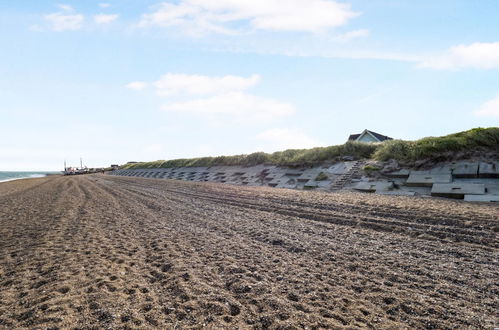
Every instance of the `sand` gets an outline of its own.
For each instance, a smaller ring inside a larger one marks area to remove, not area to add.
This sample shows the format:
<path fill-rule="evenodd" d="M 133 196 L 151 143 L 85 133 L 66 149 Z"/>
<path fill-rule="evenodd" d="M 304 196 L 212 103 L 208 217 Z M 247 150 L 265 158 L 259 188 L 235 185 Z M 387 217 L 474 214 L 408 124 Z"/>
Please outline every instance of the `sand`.
<path fill-rule="evenodd" d="M 177 181 L 90 175 L 74 177 L 52 177 L 0 183 L 0 328 L 80 329 L 163 328 L 345 328 L 491 328 L 499 325 L 498 206 L 445 200 L 346 193 L 324 193 Z"/>

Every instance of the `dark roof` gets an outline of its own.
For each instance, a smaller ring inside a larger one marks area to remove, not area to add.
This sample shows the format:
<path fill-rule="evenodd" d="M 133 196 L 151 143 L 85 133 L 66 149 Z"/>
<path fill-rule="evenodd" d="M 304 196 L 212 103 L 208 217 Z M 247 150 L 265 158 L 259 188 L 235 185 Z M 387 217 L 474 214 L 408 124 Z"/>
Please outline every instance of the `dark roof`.
<path fill-rule="evenodd" d="M 355 140 L 362 134 L 353 134 L 351 135 L 350 135 L 348 139 L 349 141 L 354 140 Z"/>
<path fill-rule="evenodd" d="M 371 131 L 368 130 L 368 132 L 375 136 L 378 140 L 383 141 L 388 140 L 392 140 L 392 138 L 384 135 L 382 135 L 378 133 Z"/>
<path fill-rule="evenodd" d="M 369 130 L 365 130 L 377 138 L 379 141 L 392 140 L 392 138 L 375 132 Z M 356 140 L 362 133 L 358 134 L 354 134 L 350 135 L 348 140 L 350 141 L 352 140 Z"/>

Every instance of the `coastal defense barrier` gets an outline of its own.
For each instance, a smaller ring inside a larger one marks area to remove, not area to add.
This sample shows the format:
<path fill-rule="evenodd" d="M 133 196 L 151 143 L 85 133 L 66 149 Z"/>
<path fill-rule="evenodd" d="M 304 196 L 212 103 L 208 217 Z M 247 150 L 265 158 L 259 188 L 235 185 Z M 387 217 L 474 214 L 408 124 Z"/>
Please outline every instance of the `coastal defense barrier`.
<path fill-rule="evenodd" d="M 251 186 L 265 186 L 279 188 L 312 190 L 333 191 L 344 189 L 371 193 L 412 196 L 422 195 L 464 199 L 468 201 L 497 202 L 499 198 L 499 162 L 469 162 L 465 161 L 442 164 L 429 169 L 419 170 L 400 168 L 378 168 L 374 171 L 366 162 L 358 161 L 345 161 L 311 167 L 289 167 L 270 165 L 260 165 L 247 167 L 239 166 L 190 167 L 170 168 L 130 169 L 118 169 L 109 173 L 110 175 L 204 182 L 214 182 L 227 184 Z"/>
<path fill-rule="evenodd" d="M 109 174 L 115 175 L 150 178 L 211 182 L 253 186 L 267 186 L 280 188 L 301 189 L 313 189 L 317 188 L 328 189 L 330 185 L 352 168 L 355 162 L 343 162 L 339 163 L 320 167 L 304 168 L 291 168 L 275 166 L 258 165 L 250 167 L 234 166 L 192 167 L 170 168 L 142 169 L 133 169 L 115 170 Z"/>

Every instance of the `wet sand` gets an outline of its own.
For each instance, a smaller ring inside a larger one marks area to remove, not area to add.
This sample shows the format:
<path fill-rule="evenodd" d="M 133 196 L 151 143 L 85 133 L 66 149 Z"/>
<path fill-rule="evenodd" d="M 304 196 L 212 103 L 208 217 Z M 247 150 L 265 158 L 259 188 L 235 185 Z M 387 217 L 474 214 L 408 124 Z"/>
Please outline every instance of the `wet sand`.
<path fill-rule="evenodd" d="M 499 325 L 499 206 L 445 200 L 344 193 L 335 194 L 176 181 L 90 175 L 74 177 L 51 177 L 0 183 L 0 328 L 77 328 L 81 329 L 124 328 L 319 328 L 492 328 Z"/>

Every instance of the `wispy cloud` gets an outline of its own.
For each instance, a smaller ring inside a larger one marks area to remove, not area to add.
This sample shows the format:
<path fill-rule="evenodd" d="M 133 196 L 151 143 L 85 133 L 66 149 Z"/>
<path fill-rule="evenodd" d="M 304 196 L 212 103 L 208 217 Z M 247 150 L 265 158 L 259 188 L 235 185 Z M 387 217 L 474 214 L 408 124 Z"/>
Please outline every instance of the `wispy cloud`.
<path fill-rule="evenodd" d="M 295 57 L 318 57 L 334 59 L 356 59 L 360 60 L 364 59 L 371 60 L 381 60 L 394 61 L 418 63 L 422 58 L 422 56 L 417 54 L 403 53 L 384 51 L 358 50 L 338 50 L 334 49 L 330 50 L 309 50 L 305 49 L 301 50 L 293 49 L 287 50 L 282 50 L 270 51 L 265 54 L 278 54 Z M 254 52 L 259 53 L 259 50 Z"/>
<path fill-rule="evenodd" d="M 99 3 L 99 5 L 98 3 L 99 7 L 103 8 L 107 8 L 111 6 L 109 3 Z"/>
<path fill-rule="evenodd" d="M 334 37 L 333 38 L 334 41 L 345 42 L 347 42 L 353 39 L 368 37 L 370 34 L 369 30 L 365 29 L 358 29 L 360 30 L 355 30 L 351 31 L 338 35 Z"/>
<path fill-rule="evenodd" d="M 221 76 L 211 76 L 168 73 L 152 84 L 158 96 L 167 97 L 175 96 L 178 100 L 162 105 L 162 111 L 199 115 L 222 121 L 226 120 L 252 122 L 263 121 L 269 121 L 292 114 L 296 110 L 293 105 L 270 98 L 261 97 L 248 93 L 247 90 L 259 83 L 261 78 L 257 73 L 247 77 L 231 75 Z M 148 86 L 146 82 L 136 81 L 128 84 L 124 87 L 135 90 L 141 90 Z"/>
<path fill-rule="evenodd" d="M 59 4 L 58 6 L 61 10 L 66 11 L 72 11 L 74 10 L 72 6 L 65 4 Z"/>
<path fill-rule="evenodd" d="M 156 11 L 143 15 L 138 26 L 178 27 L 192 34 L 202 34 L 207 32 L 228 34 L 235 33 L 240 29 L 247 30 L 300 31 L 317 33 L 326 31 L 329 29 L 344 25 L 351 19 L 360 15 L 351 9 L 349 4 L 342 3 L 330 0 L 257 0 L 247 1 L 225 0 L 181 0 L 178 4 L 163 2 Z M 238 28 L 233 27 L 238 24 Z"/>
<path fill-rule="evenodd" d="M 381 60 L 390 61 L 405 62 L 417 64 L 425 60 L 425 56 L 417 53 L 403 52 L 398 52 L 387 50 L 377 50 L 361 49 L 344 45 L 344 43 L 338 44 L 339 40 L 337 38 L 345 40 L 349 38 L 352 39 L 351 35 L 343 39 L 341 34 L 337 36 L 315 35 L 305 38 L 282 39 L 276 38 L 270 43 L 261 38 L 246 39 L 243 37 L 238 38 L 236 43 L 232 40 L 216 41 L 204 47 L 204 50 L 223 53 L 246 54 L 275 55 L 294 57 L 317 57 L 335 59 Z M 359 38 L 366 32 L 355 33 Z"/>
<path fill-rule="evenodd" d="M 57 13 L 53 13 L 44 16 L 45 20 L 50 24 L 51 29 L 58 32 L 68 30 L 77 30 L 81 29 L 84 20 L 84 16 L 80 14 L 71 14 Z"/>
<path fill-rule="evenodd" d="M 190 113 L 212 116 L 221 116 L 226 119 L 229 117 L 237 121 L 252 122 L 268 122 L 292 114 L 296 109 L 290 104 L 267 98 L 260 97 L 241 92 L 229 92 L 202 99 L 197 99 L 164 105 L 162 109 L 169 112 Z"/>
<path fill-rule="evenodd" d="M 217 94 L 245 90 L 257 84 L 260 80 L 260 76 L 255 74 L 249 77 L 231 76 L 233 75 L 209 77 L 211 76 L 196 75 L 176 74 L 169 73 L 164 75 L 157 81 L 153 84 L 157 89 L 157 93 L 162 96 L 177 94 L 181 93 L 197 95 Z"/>
<path fill-rule="evenodd" d="M 498 117 L 499 119 L 499 95 L 493 99 L 488 101 L 481 106 L 480 108 L 475 111 L 475 115 L 479 116 L 488 117 Z"/>
<path fill-rule="evenodd" d="M 487 43 L 482 43 L 478 42 L 467 45 L 460 45 L 452 47 L 443 54 L 431 57 L 421 62 L 419 67 L 444 70 L 456 70 L 469 68 L 476 69 L 490 69 L 499 68 L 499 42 Z"/>
<path fill-rule="evenodd" d="M 94 22 L 101 25 L 103 24 L 107 24 L 111 23 L 117 19 L 118 19 L 119 15 L 115 14 L 99 14 L 94 16 Z"/>
<path fill-rule="evenodd" d="M 131 82 L 124 86 L 126 87 L 126 88 L 139 91 L 139 90 L 143 90 L 148 85 L 144 82 L 140 81 L 133 81 L 135 82 Z"/>
<path fill-rule="evenodd" d="M 247 77 L 231 75 L 219 76 L 194 75 L 184 74 L 168 73 L 161 76 L 157 81 L 150 83 L 139 81 L 135 81 L 125 85 L 126 88 L 139 91 L 144 89 L 150 84 L 155 87 L 157 95 L 161 97 L 175 97 L 176 101 L 165 104 L 160 108 L 165 111 L 188 114 L 195 114 L 213 119 L 220 123 L 227 120 L 232 121 L 254 123 L 259 121 L 266 122 L 290 115 L 296 111 L 295 107 L 291 104 L 270 98 L 262 97 L 250 94 L 246 91 L 261 81 L 260 75 L 256 74 Z"/>

